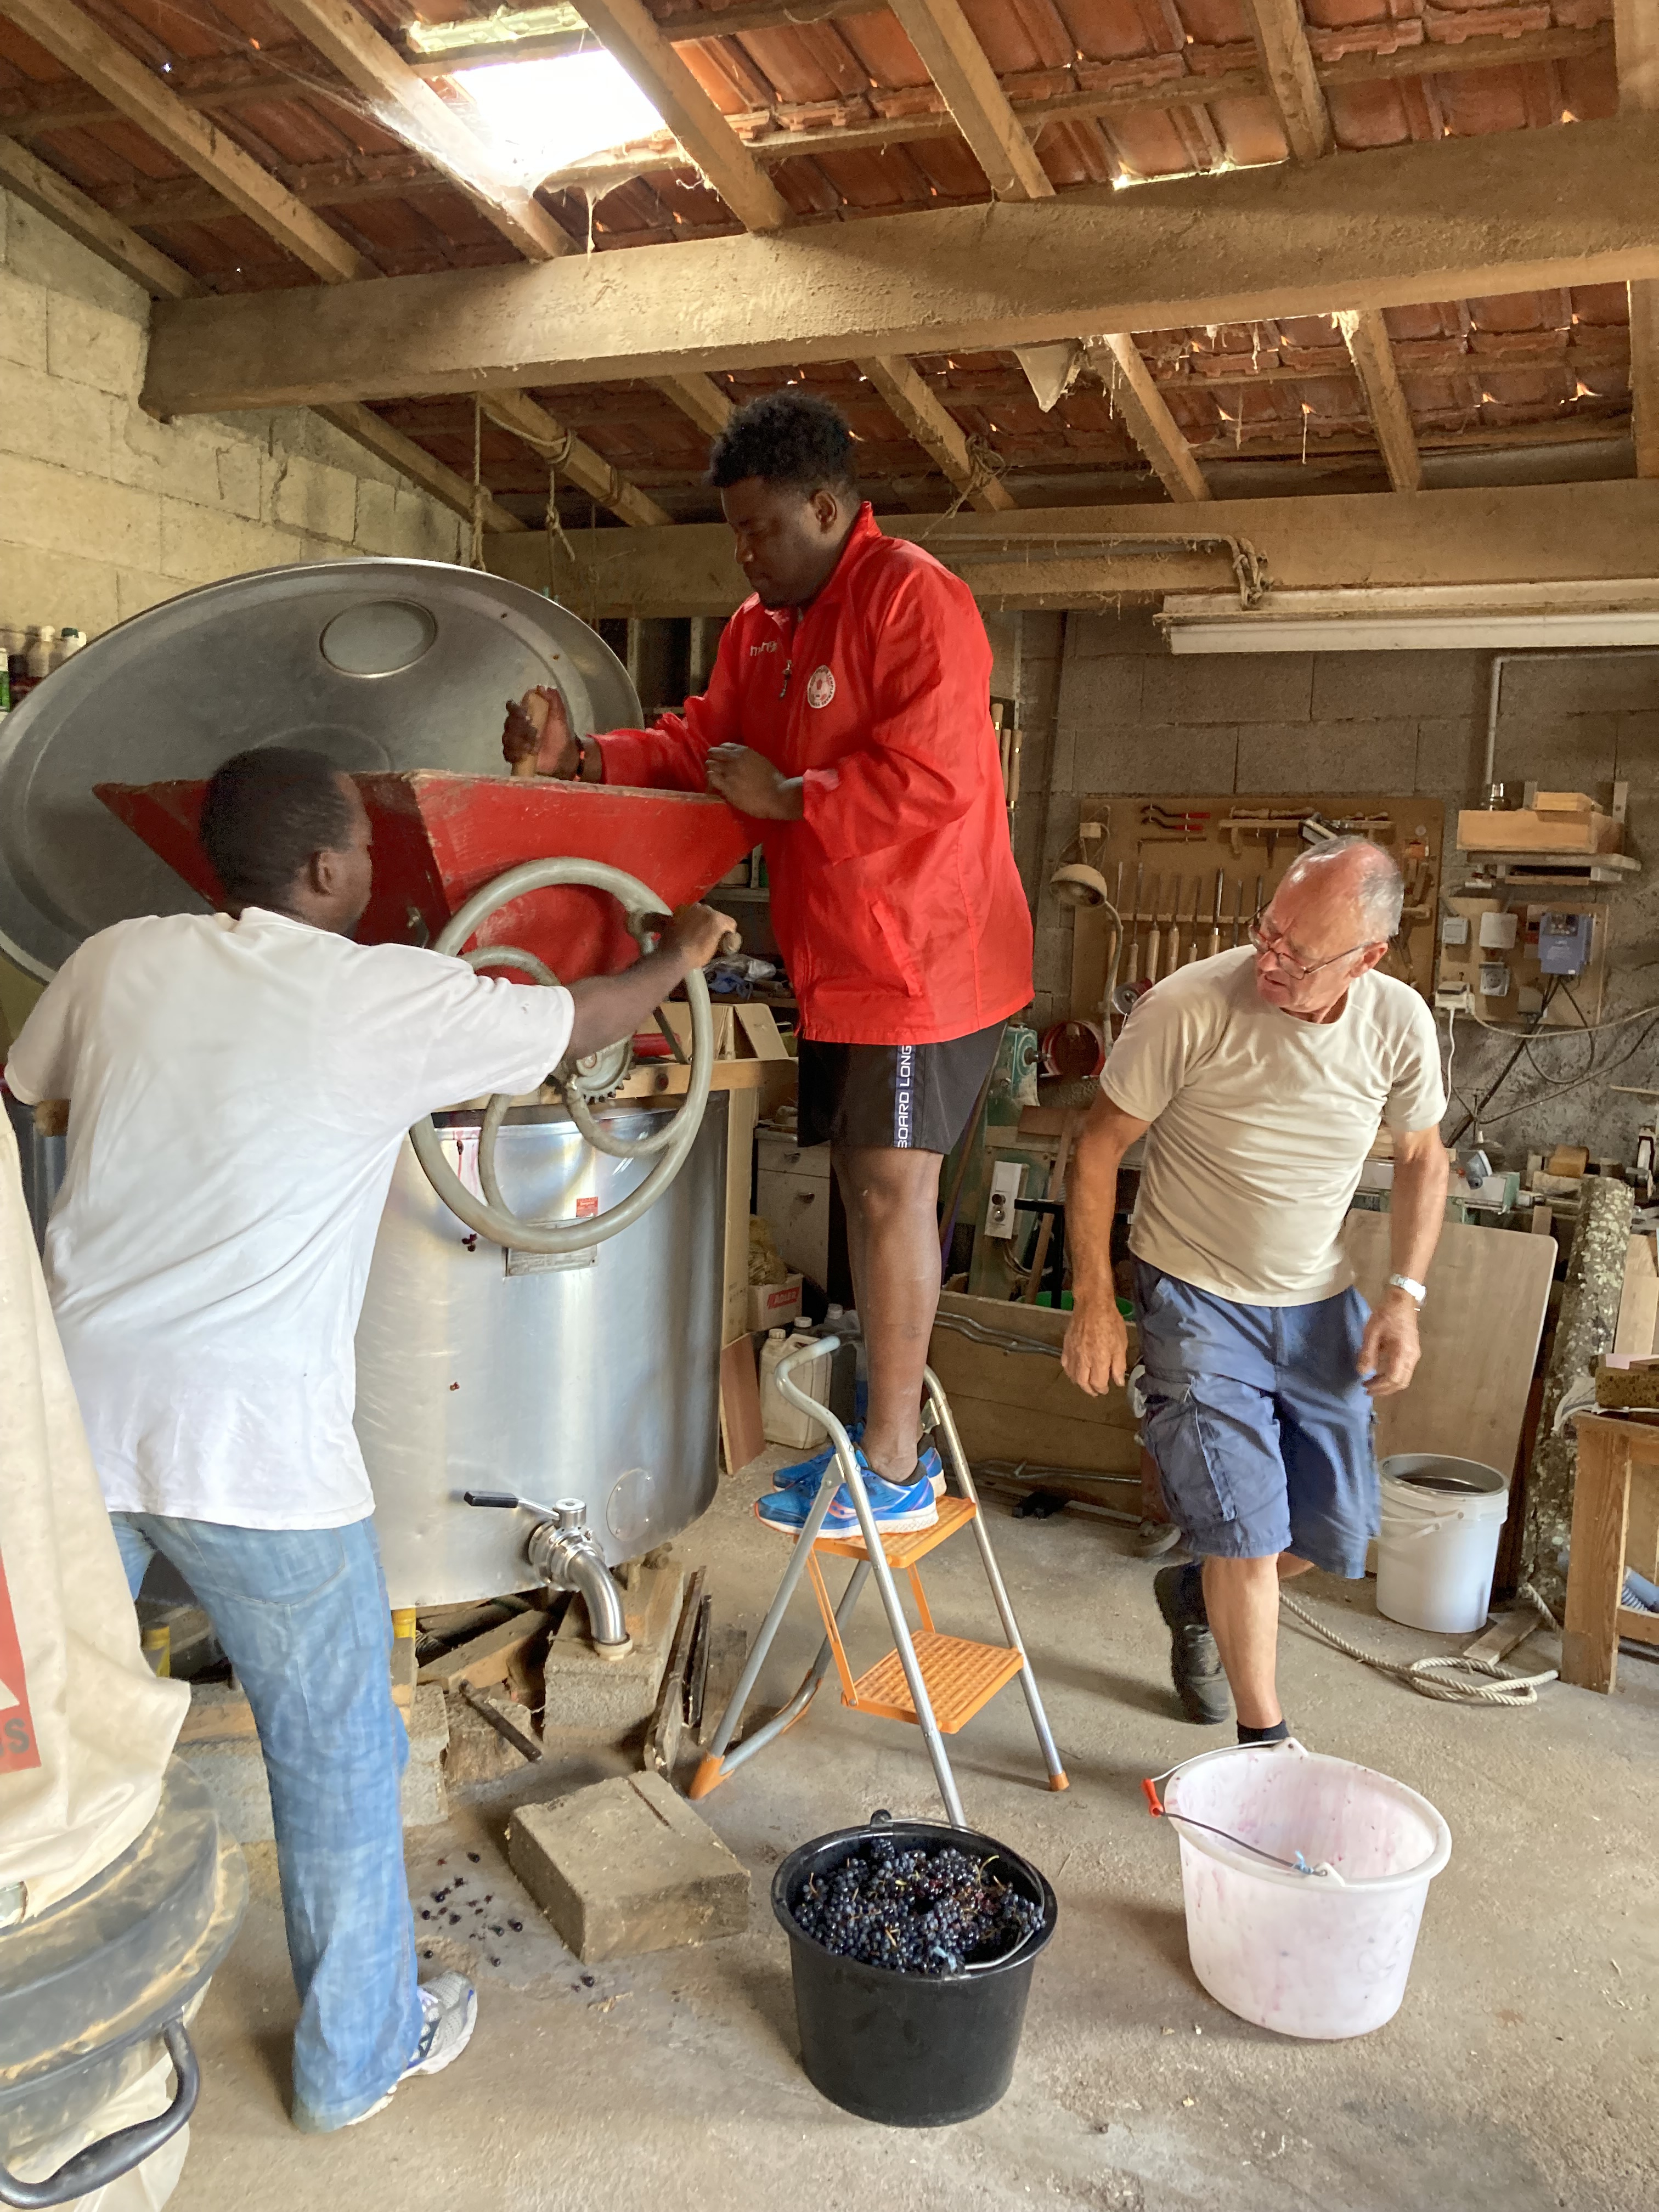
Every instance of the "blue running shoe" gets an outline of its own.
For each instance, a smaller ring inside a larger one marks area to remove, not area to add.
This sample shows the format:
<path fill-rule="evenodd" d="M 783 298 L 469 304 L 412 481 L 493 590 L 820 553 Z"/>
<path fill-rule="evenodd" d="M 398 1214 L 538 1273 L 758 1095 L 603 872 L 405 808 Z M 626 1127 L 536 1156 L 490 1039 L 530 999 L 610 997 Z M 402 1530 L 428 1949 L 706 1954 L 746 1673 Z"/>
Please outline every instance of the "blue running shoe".
<path fill-rule="evenodd" d="M 858 1457 L 873 1517 L 879 1530 L 896 1534 L 924 1530 L 936 1525 L 938 1515 L 931 1485 L 924 1476 L 908 1487 L 889 1483 L 866 1468 L 860 1451 Z M 817 1489 L 798 1484 L 772 1492 L 756 1503 L 755 1513 L 766 1525 L 791 1534 L 799 1534 L 811 1511 Z M 844 1485 L 839 1487 L 820 1528 L 823 1536 L 843 1539 L 860 1534 L 856 1510 Z"/>
<path fill-rule="evenodd" d="M 833 1447 L 829 1447 L 811 1458 L 779 1470 L 774 1476 L 774 1487 L 781 1490 L 800 1487 L 813 1495 L 835 1455 Z M 945 1494 L 946 1485 L 941 1458 L 935 1447 L 928 1443 L 919 1455 L 913 1481 L 927 1479 L 935 1502 Z M 847 1431 L 856 1446 L 863 1434 L 863 1423 L 857 1423 Z"/>
<path fill-rule="evenodd" d="M 774 1488 L 785 1489 L 803 1486 L 814 1492 L 835 1455 L 835 1446 L 828 1445 L 811 1457 L 778 1470 L 774 1477 Z M 864 1425 L 860 1420 L 848 1426 L 847 1433 L 855 1447 L 861 1440 Z"/>

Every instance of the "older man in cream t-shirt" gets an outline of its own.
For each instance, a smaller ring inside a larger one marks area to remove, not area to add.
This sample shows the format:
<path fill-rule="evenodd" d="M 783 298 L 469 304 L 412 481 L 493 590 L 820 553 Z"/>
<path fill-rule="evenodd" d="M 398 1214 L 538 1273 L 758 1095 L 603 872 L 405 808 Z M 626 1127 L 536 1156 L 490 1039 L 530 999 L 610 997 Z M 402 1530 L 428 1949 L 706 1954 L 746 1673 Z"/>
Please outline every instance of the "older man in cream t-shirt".
<path fill-rule="evenodd" d="M 1076 1305 L 1063 1352 L 1066 1370 L 1091 1395 L 1124 1381 L 1127 1335 L 1115 1301 L 1109 1250 L 1118 1168 L 1130 1144 L 1148 1139 L 1131 1238 L 1147 1406 L 1144 1430 L 1169 1505 L 1198 1561 L 1160 1571 L 1154 1589 L 1172 1637 L 1172 1676 L 1188 1719 L 1223 1723 L 1231 1686 L 1241 1743 L 1285 1737 L 1275 1680 L 1279 1581 L 1310 1567 L 1358 1577 L 1377 1512 L 1370 1403 L 1407 1386 L 1419 1357 L 1418 1313 L 1443 1218 L 1449 1170 L 1437 1127 L 1446 1106 L 1432 1015 L 1409 985 L 1375 972 L 1400 921 L 1402 884 L 1394 861 L 1376 846 L 1343 839 L 1294 863 L 1243 947 L 1178 969 L 1140 1000 L 1114 1048 L 1072 1168 L 1067 1200 Z M 1379 1121 L 1393 1133 L 1395 1152 L 1389 1287 L 1374 1311 L 1354 1288 L 1340 1238 L 1344 1218 Z"/>

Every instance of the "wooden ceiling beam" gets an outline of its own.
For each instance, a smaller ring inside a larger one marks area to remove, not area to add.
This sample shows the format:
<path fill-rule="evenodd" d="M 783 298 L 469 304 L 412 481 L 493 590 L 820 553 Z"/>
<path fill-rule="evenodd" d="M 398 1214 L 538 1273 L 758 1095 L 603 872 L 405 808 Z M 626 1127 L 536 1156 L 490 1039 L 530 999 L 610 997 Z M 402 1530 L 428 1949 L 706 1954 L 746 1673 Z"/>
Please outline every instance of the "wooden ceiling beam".
<path fill-rule="evenodd" d="M 711 439 L 723 430 L 732 410 L 732 402 L 707 374 L 691 374 L 653 380 L 656 387 Z"/>
<path fill-rule="evenodd" d="M 1195 502 L 1210 501 L 1211 492 L 1186 438 L 1171 413 L 1132 336 L 1115 332 L 1090 343 L 1091 362 L 1101 374 L 1112 403 L 1133 441 L 1158 475 L 1172 501 Z"/>
<path fill-rule="evenodd" d="M 593 448 L 566 428 L 557 419 L 522 392 L 498 392 L 482 395 L 481 404 L 487 417 L 530 446 L 549 465 L 628 524 L 635 527 L 672 526 L 674 519 Z"/>
<path fill-rule="evenodd" d="M 434 76 L 511 60 L 564 58 L 580 52 L 591 43 L 582 31 L 568 27 L 570 9 L 545 8 L 501 13 L 490 19 L 423 27 L 416 33 L 421 43 L 406 46 L 404 58 L 423 76 Z M 712 14 L 701 10 L 659 20 L 659 28 L 674 44 L 696 43 L 783 28 L 799 28 L 860 15 L 884 12 L 887 0 L 750 0 Z M 477 36 L 482 29 L 494 35 Z"/>
<path fill-rule="evenodd" d="M 1409 492 L 1421 489 L 1423 480 L 1421 461 L 1411 413 L 1404 396 L 1385 319 L 1380 309 L 1341 313 L 1336 319 L 1358 380 L 1394 491 Z"/>
<path fill-rule="evenodd" d="M 473 509 L 473 485 L 435 458 L 414 440 L 387 423 L 366 405 L 349 403 L 313 410 L 323 419 L 452 510 L 470 520 Z M 482 507 L 484 529 L 494 533 L 522 532 L 529 527 L 486 491 Z"/>
<path fill-rule="evenodd" d="M 1659 118 L 1637 114 L 1551 131 L 1547 161 L 1528 131 L 1404 145 L 1313 167 L 1286 164 L 1148 185 L 1129 193 L 1083 187 L 1049 202 L 899 213 L 769 237 L 734 236 L 518 266 L 384 279 L 371 284 L 161 304 L 148 361 L 149 404 L 167 413 L 659 377 L 890 356 L 992 349 L 1104 331 L 1156 331 L 1659 276 L 1659 240 L 1650 215 L 1659 171 Z"/>
<path fill-rule="evenodd" d="M 968 438 L 944 404 L 909 362 L 902 356 L 869 356 L 857 362 L 860 370 L 878 392 L 904 430 L 926 451 L 969 506 L 981 512 L 1006 511 L 1015 507 L 1015 500 L 1000 479 L 977 465 Z"/>
<path fill-rule="evenodd" d="M 1630 346 L 1630 386 L 1637 474 L 1644 478 L 1659 476 L 1659 280 L 1632 280 L 1629 285 Z M 1614 0 L 1615 47 L 1621 115 L 1659 115 L 1659 6 L 1655 0 Z"/>
<path fill-rule="evenodd" d="M 1292 158 L 1301 161 L 1316 161 L 1334 150 L 1334 129 L 1307 35 L 1300 0 L 1245 0 L 1258 52 Z"/>
<path fill-rule="evenodd" d="M 350 0 L 272 0 L 280 13 L 371 106 L 378 119 L 417 149 L 465 192 L 492 227 L 528 260 L 544 261 L 576 251 L 575 242 L 524 185 L 501 166 L 465 121 L 413 71 Z"/>
<path fill-rule="evenodd" d="M 137 283 L 154 298 L 182 299 L 204 295 L 208 289 L 185 270 L 40 160 L 24 146 L 0 137 L 0 185 L 46 216 L 111 265 Z"/>
<path fill-rule="evenodd" d="M 999 200 L 1034 200 L 1054 197 L 1054 188 L 958 0 L 889 0 L 892 12 L 910 40 Z"/>
<path fill-rule="evenodd" d="M 178 159 L 222 193 L 227 201 L 325 283 L 338 283 L 375 274 L 371 264 L 237 144 L 217 131 L 120 44 L 68 0 L 0 0 L 0 12 Z"/>
<path fill-rule="evenodd" d="M 580 0 L 580 13 L 599 39 L 650 102 L 714 191 L 750 232 L 766 233 L 781 229 L 791 220 L 788 206 L 641 0 Z"/>

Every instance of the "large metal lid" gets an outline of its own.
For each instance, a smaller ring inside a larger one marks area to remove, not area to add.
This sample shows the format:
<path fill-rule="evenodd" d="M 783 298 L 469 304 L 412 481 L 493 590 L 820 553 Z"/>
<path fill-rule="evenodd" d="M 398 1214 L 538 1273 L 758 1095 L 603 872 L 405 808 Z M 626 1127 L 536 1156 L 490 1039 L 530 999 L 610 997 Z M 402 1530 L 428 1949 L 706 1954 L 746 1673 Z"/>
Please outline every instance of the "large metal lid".
<path fill-rule="evenodd" d="M 93 796 L 94 785 L 204 776 L 239 750 L 278 743 L 311 747 L 352 771 L 435 769 L 503 775 L 500 737 L 505 702 L 538 683 L 558 686 L 579 733 L 638 723 L 639 702 L 623 665 L 594 631 L 568 610 L 517 583 L 454 565 L 392 558 L 340 561 L 259 571 L 182 594 L 109 631 L 82 649 L 0 721 L 0 949 L 33 975 L 48 977 L 89 933 L 132 915 L 205 910 L 204 902 Z"/>

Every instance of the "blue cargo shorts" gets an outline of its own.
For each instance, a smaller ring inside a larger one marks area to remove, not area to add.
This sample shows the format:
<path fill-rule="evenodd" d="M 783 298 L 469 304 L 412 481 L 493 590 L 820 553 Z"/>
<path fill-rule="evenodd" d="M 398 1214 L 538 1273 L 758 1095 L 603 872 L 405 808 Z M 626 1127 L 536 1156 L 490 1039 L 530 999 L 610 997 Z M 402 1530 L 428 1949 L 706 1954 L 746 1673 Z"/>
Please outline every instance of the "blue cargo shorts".
<path fill-rule="evenodd" d="M 1355 1365 L 1370 1309 L 1356 1289 L 1311 1304 L 1275 1307 L 1243 1304 L 1206 1291 L 1136 1260 L 1136 1285 L 1145 1396 L 1144 1439 L 1157 1465 L 1170 1513 L 1199 1556 L 1260 1559 L 1287 1550 L 1334 1576 L 1356 1579 L 1364 1573 L 1367 1543 L 1378 1527 L 1378 1490 L 1372 1440 L 1372 1406 Z"/>

